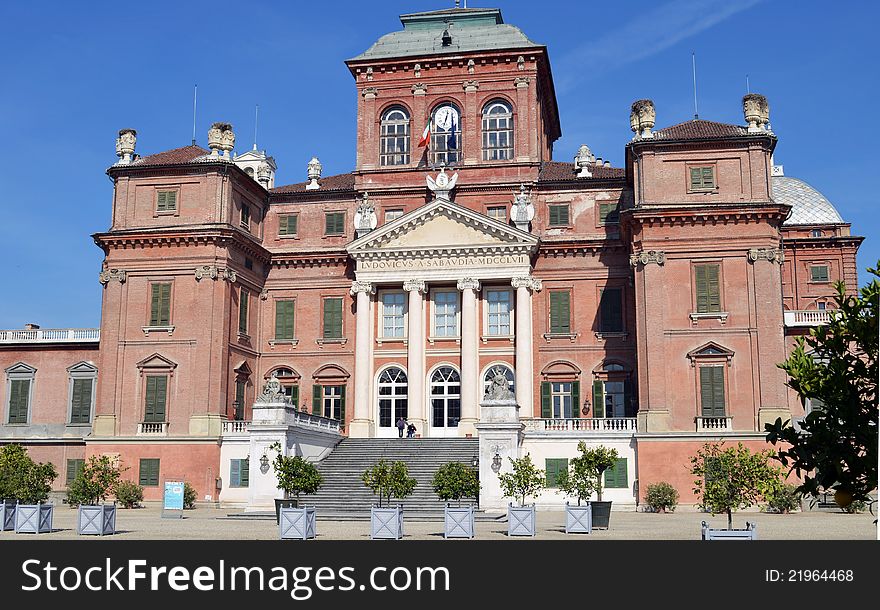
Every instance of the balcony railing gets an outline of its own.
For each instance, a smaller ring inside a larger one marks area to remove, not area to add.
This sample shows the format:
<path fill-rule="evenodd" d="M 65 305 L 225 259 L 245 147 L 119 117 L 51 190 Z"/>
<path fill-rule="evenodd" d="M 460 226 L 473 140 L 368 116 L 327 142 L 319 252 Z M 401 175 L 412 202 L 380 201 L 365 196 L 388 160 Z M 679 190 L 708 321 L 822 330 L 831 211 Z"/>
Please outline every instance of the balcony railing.
<path fill-rule="evenodd" d="M 142 422 L 138 423 L 137 436 L 167 436 L 168 422 Z"/>
<path fill-rule="evenodd" d="M 246 434 L 248 431 L 248 427 L 251 422 L 242 420 L 223 421 L 223 434 L 230 435 Z"/>
<path fill-rule="evenodd" d="M 293 423 L 303 426 L 324 430 L 336 432 L 340 432 L 340 422 L 335 419 L 314 415 L 304 411 L 298 411 L 291 409 L 291 413 L 293 417 Z"/>
<path fill-rule="evenodd" d="M 809 327 L 827 324 L 830 320 L 832 310 L 790 310 L 784 312 L 784 323 L 785 327 Z"/>
<path fill-rule="evenodd" d="M 98 342 L 100 338 L 100 328 L 85 328 L 81 329 L 71 328 L 63 329 L 24 329 L 0 330 L 0 343 L 54 343 L 77 342 Z"/>
<path fill-rule="evenodd" d="M 696 431 L 701 432 L 728 431 L 732 430 L 732 417 L 727 416 L 725 417 L 696 417 Z"/>
<path fill-rule="evenodd" d="M 564 418 L 534 419 L 525 421 L 527 431 L 556 432 L 633 432 L 637 431 L 636 417 L 628 418 Z"/>

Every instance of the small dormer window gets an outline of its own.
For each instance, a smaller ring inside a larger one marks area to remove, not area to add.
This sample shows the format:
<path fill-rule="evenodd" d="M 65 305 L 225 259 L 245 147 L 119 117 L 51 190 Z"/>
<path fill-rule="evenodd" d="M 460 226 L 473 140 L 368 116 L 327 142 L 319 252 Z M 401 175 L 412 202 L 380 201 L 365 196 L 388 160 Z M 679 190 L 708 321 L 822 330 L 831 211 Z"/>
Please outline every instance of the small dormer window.
<path fill-rule="evenodd" d="M 715 170 L 714 166 L 689 166 L 689 173 L 690 177 L 689 186 L 689 192 L 706 192 L 716 190 L 716 185 Z"/>
<path fill-rule="evenodd" d="M 824 236 L 824 234 L 822 230 L 815 229 L 811 231 L 811 237 L 816 238 L 820 238 Z"/>

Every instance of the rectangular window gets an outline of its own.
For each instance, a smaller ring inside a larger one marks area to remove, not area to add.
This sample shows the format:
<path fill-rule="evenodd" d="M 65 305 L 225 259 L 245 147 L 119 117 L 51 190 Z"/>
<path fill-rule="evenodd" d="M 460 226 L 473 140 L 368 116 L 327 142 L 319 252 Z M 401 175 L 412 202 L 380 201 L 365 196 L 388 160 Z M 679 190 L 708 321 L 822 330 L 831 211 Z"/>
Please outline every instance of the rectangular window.
<path fill-rule="evenodd" d="M 282 391 L 292 405 L 298 406 L 299 402 L 299 387 L 297 384 L 289 383 L 282 383 Z"/>
<path fill-rule="evenodd" d="M 724 366 L 700 366 L 700 385 L 701 417 L 725 417 L 725 409 L 724 372 Z"/>
<path fill-rule="evenodd" d="M 613 224 L 619 224 L 619 213 L 618 202 L 599 202 L 599 221 L 600 225 Z"/>
<path fill-rule="evenodd" d="M 242 203 L 240 213 L 240 226 L 245 229 L 250 230 L 250 210 L 248 205 Z"/>
<path fill-rule="evenodd" d="M 508 221 L 507 208 L 506 206 L 493 206 L 487 208 L 487 215 L 491 218 L 500 222 L 505 223 Z"/>
<path fill-rule="evenodd" d="M 628 488 L 627 458 L 617 458 L 615 465 L 604 471 L 604 488 Z"/>
<path fill-rule="evenodd" d="M 600 321 L 599 326 L 600 332 L 623 332 L 622 297 L 622 289 L 618 288 L 606 288 L 601 291 L 600 304 Z"/>
<path fill-rule="evenodd" d="M 488 335 L 493 336 L 508 336 L 512 334 L 511 325 L 511 313 L 512 305 L 511 292 L 508 290 L 487 290 L 486 295 L 488 307 Z"/>
<path fill-rule="evenodd" d="M 160 460 L 153 458 L 141 458 L 139 464 L 139 485 L 144 486 L 159 486 L 159 480 Z"/>
<path fill-rule="evenodd" d="M 382 326 L 383 332 L 382 336 L 386 338 L 400 338 L 404 337 L 405 304 L 406 295 L 402 292 L 387 292 L 382 294 Z"/>
<path fill-rule="evenodd" d="M 275 341 L 289 341 L 294 339 L 294 322 L 295 300 L 280 300 L 275 302 L 276 309 L 275 316 Z"/>
<path fill-rule="evenodd" d="M 573 417 L 572 382 L 553 382 L 551 385 L 551 394 L 552 406 L 551 417 L 556 419 L 561 418 L 567 419 Z"/>
<path fill-rule="evenodd" d="M 72 394 L 71 395 L 70 423 L 75 424 L 85 424 L 90 423 L 91 417 L 91 408 L 94 380 L 90 378 L 78 378 L 73 380 Z"/>
<path fill-rule="evenodd" d="M 386 223 L 390 222 L 399 218 L 405 213 L 402 209 L 394 209 L 392 210 L 386 210 L 384 218 Z"/>
<path fill-rule="evenodd" d="M 150 375 L 146 377 L 144 422 L 148 422 L 161 423 L 166 421 L 167 387 L 168 376 L 163 375 Z"/>
<path fill-rule="evenodd" d="M 551 488 L 557 488 L 558 486 L 557 479 L 560 473 L 568 471 L 568 458 L 546 458 L 545 463 L 546 483 L 546 487 Z"/>
<path fill-rule="evenodd" d="M 279 217 L 279 235 L 286 236 L 293 236 L 297 235 L 298 227 L 298 215 L 293 214 L 291 215 L 283 215 Z"/>
<path fill-rule="evenodd" d="M 721 312 L 720 295 L 720 285 L 719 281 L 720 271 L 720 265 L 716 264 L 702 264 L 694 266 L 695 274 L 696 296 L 697 313 L 702 313 Z"/>
<path fill-rule="evenodd" d="M 249 298 L 249 293 L 247 289 L 241 288 L 240 292 L 239 309 L 239 333 L 246 335 L 248 331 L 248 320 Z"/>
<path fill-rule="evenodd" d="M 84 465 L 84 459 L 68 459 L 66 466 L 66 485 L 70 485 L 73 481 L 83 469 Z"/>
<path fill-rule="evenodd" d="M 161 327 L 170 325 L 170 303 L 171 283 L 152 283 L 151 288 L 150 326 Z"/>
<path fill-rule="evenodd" d="M 812 282 L 829 282 L 829 273 L 827 265 L 818 265 L 810 267 L 811 277 Z"/>
<path fill-rule="evenodd" d="M 561 205 L 548 205 L 549 215 L 549 227 L 565 227 L 569 226 L 569 204 L 565 204 Z"/>
<path fill-rule="evenodd" d="M 453 337 L 458 336 L 457 320 L 458 306 L 458 293 L 451 291 L 437 291 L 433 293 L 434 303 L 434 324 L 433 335 L 439 337 Z"/>
<path fill-rule="evenodd" d="M 333 297 L 323 299 L 323 338 L 328 339 L 333 339 L 342 338 L 343 334 L 342 313 L 343 299 L 339 297 Z"/>
<path fill-rule="evenodd" d="M 8 407 L 8 424 L 26 424 L 28 421 L 30 390 L 31 379 L 12 379 L 9 384 L 10 392 Z"/>
<path fill-rule="evenodd" d="M 716 189 L 715 175 L 713 166 L 706 166 L 696 167 L 692 166 L 689 168 L 690 176 L 690 191 L 710 191 Z"/>
<path fill-rule="evenodd" d="M 243 380 L 235 380 L 235 399 L 233 405 L 233 420 L 240 421 L 244 420 L 245 395 L 246 387 L 246 382 Z"/>
<path fill-rule="evenodd" d="M 177 191 L 171 190 L 158 190 L 157 195 L 156 212 L 175 212 L 177 209 Z"/>
<path fill-rule="evenodd" d="M 345 386 L 337 385 L 324 385 L 315 387 L 320 387 L 322 392 L 321 399 L 321 414 L 325 417 L 342 421 L 344 416 Z"/>
<path fill-rule="evenodd" d="M 249 459 L 232 459 L 230 462 L 230 481 L 229 486 L 232 488 L 247 488 L 249 485 Z"/>
<path fill-rule="evenodd" d="M 344 212 L 329 212 L 325 214 L 325 235 L 343 235 L 345 232 L 345 216 Z"/>
<path fill-rule="evenodd" d="M 567 290 L 563 291 L 549 291 L 549 322 L 551 334 L 568 334 L 571 330 L 570 324 L 571 312 L 570 301 L 571 293 Z"/>

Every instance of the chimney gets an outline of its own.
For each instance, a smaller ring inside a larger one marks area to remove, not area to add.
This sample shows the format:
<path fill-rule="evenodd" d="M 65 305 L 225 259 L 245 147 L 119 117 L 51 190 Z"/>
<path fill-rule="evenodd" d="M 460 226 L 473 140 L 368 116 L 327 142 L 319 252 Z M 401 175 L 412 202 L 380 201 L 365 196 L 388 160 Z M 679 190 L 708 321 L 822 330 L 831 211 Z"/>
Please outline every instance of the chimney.
<path fill-rule="evenodd" d="M 219 157 L 222 150 L 222 158 L 226 159 L 230 159 L 230 152 L 234 149 L 235 137 L 231 124 L 222 122 L 214 122 L 208 132 L 208 143 L 212 157 Z"/>
<path fill-rule="evenodd" d="M 40 325 L 32 323 L 26 323 L 24 327 L 25 330 L 36 330 L 40 329 Z"/>
<path fill-rule="evenodd" d="M 654 137 L 651 131 L 655 124 L 656 111 L 653 101 L 649 99 L 636 100 L 632 105 L 630 118 L 631 124 L 631 128 L 635 135 L 633 139 L 649 139 Z"/>
<path fill-rule="evenodd" d="M 118 132 L 118 136 L 116 142 L 116 154 L 120 159 L 117 164 L 130 164 L 133 159 L 135 149 L 137 132 L 133 129 L 123 129 Z"/>
<path fill-rule="evenodd" d="M 742 98 L 744 119 L 748 125 L 748 133 L 761 133 L 769 131 L 769 105 L 766 97 L 762 95 L 754 93 L 749 93 Z"/>
<path fill-rule="evenodd" d="M 307 173 L 309 182 L 306 186 L 306 190 L 313 190 L 321 188 L 317 180 L 321 177 L 322 169 L 322 165 L 316 156 L 312 158 L 307 165 Z"/>

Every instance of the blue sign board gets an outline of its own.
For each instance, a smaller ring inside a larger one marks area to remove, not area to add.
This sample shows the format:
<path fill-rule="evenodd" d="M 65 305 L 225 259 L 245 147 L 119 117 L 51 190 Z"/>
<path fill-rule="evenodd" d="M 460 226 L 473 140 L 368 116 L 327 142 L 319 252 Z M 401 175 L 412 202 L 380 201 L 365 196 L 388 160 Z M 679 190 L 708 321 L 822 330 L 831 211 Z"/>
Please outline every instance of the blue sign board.
<path fill-rule="evenodd" d="M 184 510 L 184 482 L 180 481 L 166 481 L 164 485 L 163 506 L 163 510 Z"/>

